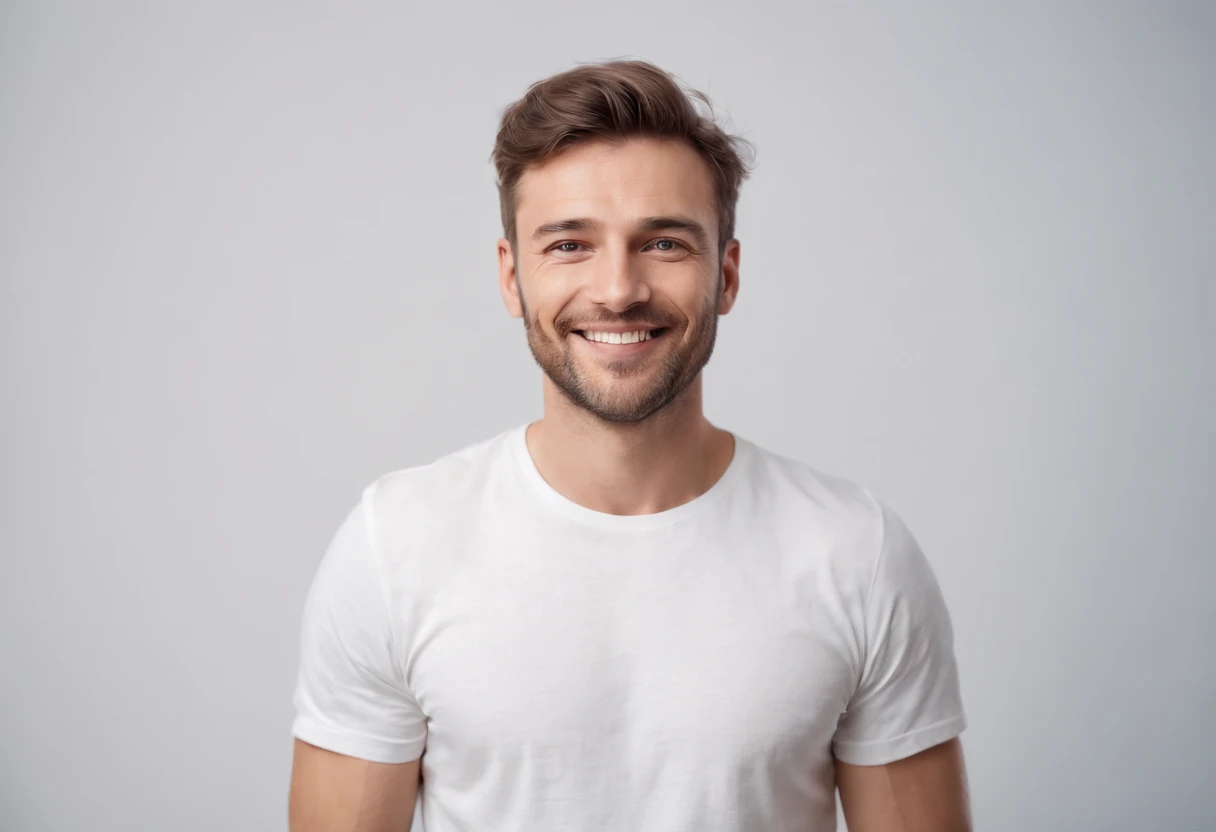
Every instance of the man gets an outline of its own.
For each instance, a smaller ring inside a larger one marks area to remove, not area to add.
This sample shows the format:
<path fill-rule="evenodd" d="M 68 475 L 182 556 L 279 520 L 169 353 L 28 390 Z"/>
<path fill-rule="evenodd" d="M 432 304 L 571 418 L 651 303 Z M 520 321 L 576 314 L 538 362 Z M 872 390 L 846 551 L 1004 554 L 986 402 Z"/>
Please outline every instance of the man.
<path fill-rule="evenodd" d="M 954 832 L 971 828 L 959 735 L 965 726 L 948 613 L 930 566 L 901 518 L 864 488 L 772 453 L 707 421 L 702 411 L 702 371 L 713 350 L 718 315 L 729 313 L 739 289 L 740 243 L 733 237 L 735 201 L 747 168 L 738 151 L 744 146 L 701 115 L 673 78 L 644 61 L 580 66 L 535 85 L 504 114 L 495 149 L 504 227 L 498 246 L 500 292 L 511 315 L 523 318 L 530 350 L 544 372 L 544 417 L 422 466 L 389 473 L 371 483 L 337 532 L 316 575 L 304 613 L 290 810 L 292 832 L 409 829 L 417 795 L 426 830 L 619 830 L 755 832 L 834 830 L 837 785 L 851 832 Z"/>

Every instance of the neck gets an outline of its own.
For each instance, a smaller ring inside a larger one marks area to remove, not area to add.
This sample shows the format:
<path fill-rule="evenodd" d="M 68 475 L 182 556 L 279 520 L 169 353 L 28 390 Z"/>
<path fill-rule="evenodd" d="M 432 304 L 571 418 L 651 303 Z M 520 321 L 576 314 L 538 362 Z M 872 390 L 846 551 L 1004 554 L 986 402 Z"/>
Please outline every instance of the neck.
<path fill-rule="evenodd" d="M 608 514 L 629 515 L 657 513 L 684 504 L 706 492 L 723 475 L 734 455 L 734 436 L 710 424 L 702 410 L 701 379 L 699 375 L 674 401 L 641 423 L 606 423 L 574 405 L 546 377 L 544 418 L 529 425 L 526 436 L 529 452 L 540 474 L 556 491 L 581 506 Z"/>

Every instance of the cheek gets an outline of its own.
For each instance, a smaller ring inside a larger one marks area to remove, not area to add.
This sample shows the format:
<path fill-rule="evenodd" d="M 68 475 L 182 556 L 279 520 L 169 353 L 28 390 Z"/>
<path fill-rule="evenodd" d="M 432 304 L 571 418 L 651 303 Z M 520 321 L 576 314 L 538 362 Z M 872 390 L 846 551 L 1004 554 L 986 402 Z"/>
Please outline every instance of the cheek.
<path fill-rule="evenodd" d="M 672 286 L 668 296 L 671 302 L 676 305 L 684 316 L 691 321 L 714 313 L 717 307 L 717 291 L 718 287 L 716 278 L 699 273 Z"/>
<path fill-rule="evenodd" d="M 521 297 L 525 306 L 527 318 L 547 334 L 556 335 L 557 328 L 556 323 L 572 304 L 575 294 L 552 282 L 537 280 L 521 288 Z"/>

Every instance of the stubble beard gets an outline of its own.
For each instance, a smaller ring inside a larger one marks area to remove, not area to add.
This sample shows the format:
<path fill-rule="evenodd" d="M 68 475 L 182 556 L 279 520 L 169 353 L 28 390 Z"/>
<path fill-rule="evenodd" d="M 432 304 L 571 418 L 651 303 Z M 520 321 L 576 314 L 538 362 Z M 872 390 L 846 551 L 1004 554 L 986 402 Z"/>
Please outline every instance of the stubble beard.
<path fill-rule="evenodd" d="M 598 381 L 585 373 L 568 340 L 570 331 L 558 322 L 559 341 L 555 341 L 545 333 L 530 314 L 521 292 L 521 301 L 528 344 L 534 359 L 546 375 L 573 404 L 602 420 L 614 423 L 636 423 L 648 418 L 669 405 L 688 387 L 710 360 L 716 340 L 717 320 L 716 303 L 721 287 L 721 272 L 714 293 L 707 298 L 693 327 L 691 338 L 682 338 L 689 325 L 686 321 L 683 327 L 671 326 L 663 335 L 663 339 L 682 339 L 674 347 L 666 345 L 662 359 L 644 359 L 640 361 L 601 362 L 609 377 L 608 381 Z M 635 321 L 655 320 L 642 310 L 622 315 L 616 323 L 628 324 Z M 652 376 L 644 385 L 624 388 L 629 379 L 647 375 Z"/>

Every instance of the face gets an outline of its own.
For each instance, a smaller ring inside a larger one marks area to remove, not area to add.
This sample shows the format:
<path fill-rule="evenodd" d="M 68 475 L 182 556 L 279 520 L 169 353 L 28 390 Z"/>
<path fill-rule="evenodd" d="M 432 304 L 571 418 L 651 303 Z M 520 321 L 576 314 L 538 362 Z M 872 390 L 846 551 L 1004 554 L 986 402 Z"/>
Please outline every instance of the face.
<path fill-rule="evenodd" d="M 707 165 L 690 145 L 670 140 L 639 138 L 625 141 L 581 143 L 523 174 L 517 189 L 517 246 L 499 239 L 500 288 L 510 313 L 523 318 L 530 350 L 549 380 L 576 406 L 607 422 L 640 422 L 672 403 L 695 381 L 713 352 L 718 315 L 728 313 L 737 291 L 739 243 L 731 239 L 719 261 L 713 181 Z"/>

